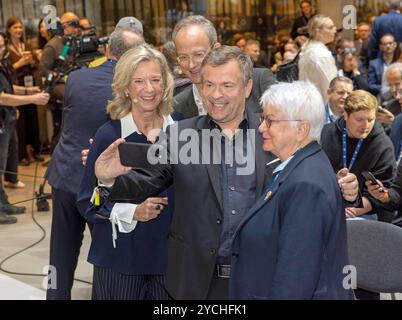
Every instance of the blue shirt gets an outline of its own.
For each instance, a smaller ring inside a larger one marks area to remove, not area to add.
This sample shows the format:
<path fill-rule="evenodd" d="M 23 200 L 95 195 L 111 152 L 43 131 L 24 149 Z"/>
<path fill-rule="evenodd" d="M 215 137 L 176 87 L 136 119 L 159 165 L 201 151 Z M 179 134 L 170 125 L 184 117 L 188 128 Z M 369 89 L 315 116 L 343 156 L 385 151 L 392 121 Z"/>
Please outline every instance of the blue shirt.
<path fill-rule="evenodd" d="M 245 164 L 238 163 L 237 159 L 244 159 L 247 154 L 247 161 L 255 161 L 254 152 L 248 152 L 249 145 L 247 132 L 248 128 L 248 121 L 246 116 L 239 127 L 242 131 L 238 132 L 231 140 L 222 134 L 221 141 L 221 151 L 222 159 L 220 167 L 220 174 L 222 201 L 224 214 L 223 219 L 223 227 L 220 239 L 220 246 L 218 250 L 217 264 L 230 264 L 231 249 L 234 233 L 241 220 L 253 205 L 256 200 L 256 174 L 255 169 L 251 175 L 242 175 L 238 174 L 238 169 L 246 167 Z M 214 121 L 210 120 L 211 129 L 221 129 Z M 229 155 L 225 152 L 229 150 L 233 152 L 232 159 L 235 161 L 230 161 Z M 236 144 L 241 146 L 242 142 L 242 148 L 236 148 Z M 252 158 L 249 157 L 252 153 Z"/>

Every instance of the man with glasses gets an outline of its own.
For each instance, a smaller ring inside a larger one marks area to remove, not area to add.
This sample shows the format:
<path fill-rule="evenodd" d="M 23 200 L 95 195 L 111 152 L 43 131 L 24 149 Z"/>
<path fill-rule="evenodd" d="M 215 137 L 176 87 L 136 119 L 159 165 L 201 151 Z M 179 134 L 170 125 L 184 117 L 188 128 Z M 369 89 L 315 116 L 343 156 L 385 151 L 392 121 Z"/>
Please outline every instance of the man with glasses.
<path fill-rule="evenodd" d="M 402 107 L 402 63 L 394 63 L 389 66 L 385 75 L 391 90 L 394 100 L 385 107 L 396 116 L 391 128 L 391 137 L 394 147 L 396 160 L 400 161 L 401 156 L 402 136 L 402 117 L 401 113 Z"/>
<path fill-rule="evenodd" d="M 389 87 L 385 76 L 384 75 L 388 67 L 392 62 L 397 45 L 394 36 L 390 34 L 387 34 L 380 38 L 380 45 L 381 57 L 370 61 L 367 76 L 368 80 L 369 90 L 374 96 L 381 95 L 382 100 L 389 100 L 390 96 L 389 91 Z"/>
<path fill-rule="evenodd" d="M 184 18 L 177 23 L 172 34 L 172 38 L 175 44 L 177 57 L 178 62 L 184 74 L 193 82 L 193 86 L 190 86 L 175 97 L 174 109 L 182 114 L 186 118 L 207 114 L 201 97 L 201 64 L 210 51 L 221 46 L 218 42 L 216 29 L 210 21 L 201 16 L 194 15 Z M 254 112 L 262 112 L 259 104 L 259 100 L 265 90 L 276 81 L 275 77 L 270 70 L 263 68 L 253 69 L 253 89 L 251 94 L 246 103 L 246 109 L 250 109 Z"/>
<path fill-rule="evenodd" d="M 400 12 L 401 8 L 401 0 L 389 0 L 389 13 L 383 16 L 380 16 L 376 18 L 372 26 L 372 30 L 368 46 L 368 56 L 370 60 L 377 58 L 379 58 L 379 44 L 380 40 L 384 35 L 388 34 L 392 34 L 397 42 L 402 42 L 402 16 Z"/>
<path fill-rule="evenodd" d="M 353 82 L 349 78 L 343 77 L 335 77 L 330 83 L 329 88 L 327 92 L 328 96 L 328 101 L 325 107 L 325 123 L 331 123 L 336 121 L 336 119 L 342 116 L 344 111 L 344 107 L 345 101 L 347 97 L 353 90 Z"/>
<path fill-rule="evenodd" d="M 207 299 L 218 300 L 227 299 L 230 270 L 232 236 L 240 220 L 261 195 L 265 184 L 270 179 L 273 167 L 265 165 L 274 159 L 272 154 L 263 152 L 261 148 L 262 136 L 257 132 L 260 114 L 246 109 L 246 98 L 250 95 L 252 88 L 252 60 L 237 47 L 220 46 L 205 58 L 200 69 L 193 70 L 199 73 L 192 78 L 198 78 L 202 97 L 207 115 L 180 121 L 169 128 L 167 135 L 167 149 L 170 155 L 186 146 L 186 142 L 173 140 L 177 132 L 180 137 L 190 132 L 199 139 L 191 150 L 191 155 L 203 159 L 201 163 L 188 163 L 180 159 L 171 163 L 162 164 L 145 177 L 141 172 L 132 170 L 125 176 L 120 176 L 121 163 L 112 163 L 107 156 L 118 152 L 118 142 L 111 146 L 99 157 L 95 167 L 98 179 L 107 185 L 115 183 L 111 193 L 112 200 L 123 198 L 137 200 L 136 197 L 150 196 L 158 194 L 157 190 L 173 183 L 175 195 L 173 216 L 170 235 L 168 241 L 168 264 L 166 278 L 166 288 L 174 299 L 202 300 Z M 194 54 L 196 61 L 199 48 L 195 47 L 190 60 L 193 68 Z M 243 171 L 244 165 L 244 159 L 251 170 Z M 251 140 L 255 137 L 255 145 Z"/>

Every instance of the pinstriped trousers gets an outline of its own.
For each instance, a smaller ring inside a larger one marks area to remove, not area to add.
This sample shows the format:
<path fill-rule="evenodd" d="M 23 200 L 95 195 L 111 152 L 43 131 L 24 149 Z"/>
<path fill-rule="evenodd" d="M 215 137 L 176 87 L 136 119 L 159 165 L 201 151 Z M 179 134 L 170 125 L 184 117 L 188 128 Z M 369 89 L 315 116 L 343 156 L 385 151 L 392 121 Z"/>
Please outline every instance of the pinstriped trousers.
<path fill-rule="evenodd" d="M 127 275 L 119 273 L 109 269 L 94 266 L 92 298 L 92 300 L 169 300 L 171 299 L 164 286 L 165 275 Z"/>

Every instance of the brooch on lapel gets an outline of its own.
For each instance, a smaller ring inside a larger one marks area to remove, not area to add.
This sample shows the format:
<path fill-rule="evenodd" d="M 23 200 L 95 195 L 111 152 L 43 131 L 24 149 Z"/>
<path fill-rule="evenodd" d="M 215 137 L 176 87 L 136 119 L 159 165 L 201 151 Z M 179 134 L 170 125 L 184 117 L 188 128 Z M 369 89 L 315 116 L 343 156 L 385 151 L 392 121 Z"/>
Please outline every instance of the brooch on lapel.
<path fill-rule="evenodd" d="M 273 191 L 268 191 L 264 199 L 264 201 L 265 201 L 269 200 L 270 196 L 271 198 L 272 192 Z"/>

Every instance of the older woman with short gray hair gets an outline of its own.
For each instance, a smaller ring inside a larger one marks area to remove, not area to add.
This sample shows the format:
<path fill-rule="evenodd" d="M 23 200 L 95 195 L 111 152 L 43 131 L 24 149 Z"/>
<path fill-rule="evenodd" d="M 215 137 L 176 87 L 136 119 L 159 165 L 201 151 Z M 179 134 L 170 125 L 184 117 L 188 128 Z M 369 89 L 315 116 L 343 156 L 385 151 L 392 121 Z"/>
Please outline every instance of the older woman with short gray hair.
<path fill-rule="evenodd" d="M 302 81 L 292 83 L 281 83 L 271 86 L 262 97 L 263 111 L 261 124 L 259 130 L 263 137 L 263 149 L 278 156 L 279 162 L 261 197 L 245 216 L 235 232 L 232 253 L 230 285 L 230 298 L 235 299 L 354 299 L 353 290 L 343 287 L 343 268 L 349 264 L 346 239 L 346 229 L 343 200 L 335 174 L 327 157 L 318 142 L 324 122 L 324 105 L 322 97 L 314 85 Z"/>

